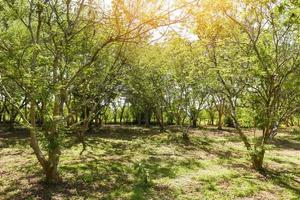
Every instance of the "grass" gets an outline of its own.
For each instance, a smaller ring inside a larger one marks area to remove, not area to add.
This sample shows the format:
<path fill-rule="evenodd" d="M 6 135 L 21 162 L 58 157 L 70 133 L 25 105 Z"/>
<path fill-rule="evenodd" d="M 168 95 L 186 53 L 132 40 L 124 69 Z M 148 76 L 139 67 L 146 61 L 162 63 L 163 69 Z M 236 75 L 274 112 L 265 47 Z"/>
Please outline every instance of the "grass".
<path fill-rule="evenodd" d="M 286 131 L 279 134 L 276 141 L 269 145 L 265 160 L 265 166 L 267 170 L 267 176 L 263 176 L 252 170 L 245 150 L 237 135 L 230 130 L 221 132 L 214 129 L 192 130 L 190 143 L 186 143 L 181 139 L 181 135 L 175 130 L 160 134 L 158 130 L 133 127 L 120 128 L 108 127 L 95 134 L 90 134 L 87 138 L 89 146 L 82 156 L 78 155 L 82 149 L 80 144 L 67 145 L 63 148 L 59 170 L 64 181 L 60 184 L 48 186 L 44 184 L 41 170 L 28 143 L 28 138 L 21 137 L 17 134 L 9 134 L 5 131 L 5 137 L 0 138 L 0 199 L 134 199 L 139 200 L 158 199 L 188 199 L 286 199 L 300 199 L 300 140 L 298 135 Z M 67 144 L 73 143 L 74 138 L 67 138 Z M 4 135 L 4 130 L 0 134 Z"/>

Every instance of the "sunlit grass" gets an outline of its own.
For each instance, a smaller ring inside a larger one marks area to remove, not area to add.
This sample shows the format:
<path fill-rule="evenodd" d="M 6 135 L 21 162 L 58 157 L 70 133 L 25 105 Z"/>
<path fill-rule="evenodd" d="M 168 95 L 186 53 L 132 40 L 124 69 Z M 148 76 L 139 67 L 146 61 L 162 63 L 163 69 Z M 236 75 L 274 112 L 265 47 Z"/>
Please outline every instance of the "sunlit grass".
<path fill-rule="evenodd" d="M 300 169 L 299 149 L 293 149 L 293 144 L 299 144 L 295 136 L 291 135 L 283 137 L 279 135 L 278 140 L 284 139 L 288 141 L 290 146 L 280 146 L 273 144 L 269 145 L 270 151 L 267 152 L 265 165 L 270 172 L 266 178 L 252 170 L 244 148 L 233 133 L 226 132 L 220 133 L 213 133 L 208 130 L 195 130 L 191 135 L 191 141 L 187 145 L 181 138 L 181 134 L 177 132 L 168 132 L 160 135 L 155 131 L 128 131 L 112 132 L 108 135 L 92 135 L 87 138 L 89 146 L 82 156 L 80 156 L 81 144 L 74 144 L 71 148 L 63 147 L 59 170 L 64 180 L 61 185 L 48 187 L 43 184 L 41 170 L 25 139 L 16 142 L 12 139 L 4 141 L 9 146 L 0 149 L 1 160 L 0 171 L 0 199 L 15 199 L 22 195 L 26 199 L 45 198 L 52 197 L 66 199 L 146 199 L 233 199 L 244 198 L 265 199 L 296 199 L 300 197 L 299 191 Z M 68 138 L 68 142 L 75 142 L 73 138 Z"/>

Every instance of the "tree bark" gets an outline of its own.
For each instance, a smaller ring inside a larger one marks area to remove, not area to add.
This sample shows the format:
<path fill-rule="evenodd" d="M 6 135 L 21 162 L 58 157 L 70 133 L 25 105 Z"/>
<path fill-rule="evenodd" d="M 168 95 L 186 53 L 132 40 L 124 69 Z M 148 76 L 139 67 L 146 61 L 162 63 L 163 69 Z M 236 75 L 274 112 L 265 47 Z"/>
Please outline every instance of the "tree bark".
<path fill-rule="evenodd" d="M 150 116 L 150 112 L 147 110 L 145 114 L 145 126 L 148 128 L 150 125 L 150 118 L 149 120 Z"/>
<path fill-rule="evenodd" d="M 193 116 L 192 123 L 193 128 L 196 128 L 197 126 L 197 119 L 198 118 L 194 117 Z"/>
<path fill-rule="evenodd" d="M 164 122 L 163 113 L 163 109 L 160 109 L 157 113 L 157 121 L 159 125 L 160 131 L 160 132 L 164 132 Z"/>
<path fill-rule="evenodd" d="M 120 125 L 122 125 L 123 117 L 126 105 L 126 101 L 125 101 L 122 107 L 120 115 Z"/>
<path fill-rule="evenodd" d="M 181 123 L 181 119 L 179 113 L 176 118 L 176 125 L 180 125 Z"/>
<path fill-rule="evenodd" d="M 59 152 L 58 154 L 59 149 L 54 147 L 48 151 L 48 160 L 45 158 L 39 146 L 35 129 L 36 127 L 36 109 L 35 100 L 31 98 L 30 107 L 30 121 L 31 125 L 30 130 L 30 145 L 32 148 L 38 160 L 41 165 L 46 176 L 46 181 L 49 183 L 53 183 L 57 182 L 61 180 L 58 173 L 57 168 L 58 162 L 58 158 Z"/>
<path fill-rule="evenodd" d="M 138 116 L 137 120 L 138 122 L 138 126 L 141 126 L 142 122 L 141 123 L 142 119 L 142 115 L 141 112 L 138 112 Z"/>
<path fill-rule="evenodd" d="M 252 161 L 252 165 L 254 169 L 260 172 L 263 172 L 263 163 L 265 151 L 266 150 L 262 149 L 260 150 L 255 150 L 255 154 L 254 152 L 251 156 Z"/>
<path fill-rule="evenodd" d="M 54 138 L 52 139 L 50 139 L 50 143 L 48 153 L 48 160 L 46 168 L 45 166 L 46 181 L 49 183 L 56 183 L 61 181 L 61 177 L 59 175 L 58 170 L 58 166 L 60 154 L 61 153 L 60 150 L 59 144 L 57 140 L 58 138 L 58 133 L 52 133 L 50 134 L 55 134 L 50 136 Z"/>
<path fill-rule="evenodd" d="M 223 113 L 219 111 L 218 114 L 218 130 L 222 130 L 222 125 L 223 121 L 222 123 Z"/>

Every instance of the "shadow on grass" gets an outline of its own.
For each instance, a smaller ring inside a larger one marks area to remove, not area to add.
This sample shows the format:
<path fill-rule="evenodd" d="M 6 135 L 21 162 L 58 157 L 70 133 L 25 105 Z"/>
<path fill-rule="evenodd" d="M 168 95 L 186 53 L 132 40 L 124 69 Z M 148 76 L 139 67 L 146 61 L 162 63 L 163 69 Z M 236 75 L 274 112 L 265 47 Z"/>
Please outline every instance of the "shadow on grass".
<path fill-rule="evenodd" d="M 19 127 L 14 128 L 13 130 L 9 129 L 8 125 L 4 123 L 0 123 L 0 148 L 7 148 L 12 147 L 17 145 L 24 146 L 28 145 L 29 138 L 29 134 L 28 130 L 23 128 Z"/>
<path fill-rule="evenodd" d="M 266 175 L 270 181 L 271 180 L 274 184 L 276 184 L 289 190 L 292 191 L 300 197 L 300 178 L 299 173 L 295 173 L 295 170 L 280 170 L 266 169 L 265 171 Z"/>
<path fill-rule="evenodd" d="M 18 127 L 20 126 L 13 128 L 15 129 L 10 129 L 8 125 L 4 123 L 0 123 L 0 138 L 11 139 L 21 139 L 28 138 L 29 136 L 29 132 L 26 128 Z"/>
<path fill-rule="evenodd" d="M 193 137 L 188 144 L 183 140 L 173 140 L 175 144 L 179 147 L 184 151 L 194 150 L 199 151 L 203 151 L 222 160 L 230 160 L 238 158 L 245 155 L 242 155 L 243 152 L 238 152 L 229 146 L 226 146 L 226 142 L 230 141 L 235 141 L 236 136 L 228 136 L 227 135 L 226 140 L 222 140 L 220 141 L 208 136 L 203 136 L 199 137 Z M 219 148 L 221 144 L 222 148 Z"/>
<path fill-rule="evenodd" d="M 23 167 L 21 172 L 26 175 L 18 179 L 28 184 L 20 185 L 16 179 L 0 196 L 6 197 L 2 199 L 47 199 L 58 198 L 67 199 L 73 196 L 82 197 L 86 199 L 92 198 L 99 199 L 163 199 L 165 196 L 172 197 L 173 193 L 171 189 L 163 185 L 152 184 L 148 186 L 141 184 L 136 174 L 135 164 L 128 155 L 117 155 L 115 152 L 111 151 L 101 155 L 96 155 L 91 152 L 78 160 L 67 162 L 62 162 L 59 170 L 63 178 L 64 182 L 54 185 L 48 185 L 43 182 L 43 176 L 40 170 L 34 169 L 34 165 L 30 165 Z M 158 179 L 163 177 L 167 177 L 171 178 L 176 176 L 174 172 L 174 163 L 169 159 L 166 163 L 166 159 L 150 157 L 150 158 L 142 160 L 145 168 L 150 173 L 150 179 Z M 117 148 L 122 148 L 125 146 L 120 146 Z M 181 165 L 186 165 L 189 163 L 184 163 Z M 178 161 L 176 164 L 180 164 Z"/>
<path fill-rule="evenodd" d="M 277 147 L 285 149 L 300 150 L 300 142 L 293 141 L 285 139 L 277 139 L 271 142 L 271 144 L 275 145 Z"/>
<path fill-rule="evenodd" d="M 130 140 L 140 138 L 147 138 L 147 137 L 160 134 L 160 133 L 159 129 L 154 127 L 150 128 L 139 127 L 135 126 L 105 126 L 103 127 L 98 129 L 93 131 L 93 132 L 86 134 L 90 137 L 97 137 L 113 139 L 128 140 Z"/>
<path fill-rule="evenodd" d="M 220 165 L 227 163 L 230 168 L 238 169 L 239 168 L 247 169 L 250 168 L 243 164 L 237 164 L 234 159 L 239 158 L 243 153 L 237 152 L 233 149 L 227 148 L 220 148 L 222 144 L 234 137 L 226 137 L 226 141 L 219 141 L 213 138 L 207 136 L 191 137 L 191 141 L 188 145 L 183 143 L 180 139 L 173 140 L 163 139 L 154 142 L 169 142 L 178 148 L 179 155 L 166 152 L 159 153 L 151 152 L 155 145 L 149 149 L 145 148 L 143 139 L 159 134 L 158 130 L 135 128 L 112 128 L 95 134 L 89 134 L 87 138 L 89 143 L 96 147 L 95 153 L 92 148 L 85 152 L 85 154 L 77 159 L 70 160 L 67 162 L 62 161 L 60 167 L 60 171 L 64 180 L 61 184 L 53 185 L 47 185 L 41 181 L 41 173 L 35 174 L 33 169 L 26 176 L 20 178 L 25 180 L 29 177 L 37 180 L 23 187 L 16 181 L 0 195 L 4 195 L 8 199 L 52 199 L 53 197 L 63 199 L 67 199 L 71 197 L 82 197 L 86 199 L 92 198 L 99 199 L 175 199 L 175 191 L 167 186 L 153 183 L 145 186 L 139 182 L 134 165 L 138 161 L 134 161 L 134 155 L 145 154 L 145 159 L 143 156 L 139 162 L 143 162 L 144 168 L 149 174 L 150 179 L 156 180 L 162 178 L 167 178 L 171 179 L 176 178 L 176 171 L 178 168 L 189 169 L 194 169 L 205 168 L 197 159 L 199 158 L 185 156 L 185 153 L 191 150 L 196 152 L 201 151 L 214 155 L 220 159 Z M 274 183 L 295 192 L 299 195 L 299 188 L 297 185 L 299 176 L 295 177 L 291 172 L 282 172 L 269 171 L 269 177 Z M 141 141 L 135 142 L 127 142 L 134 139 L 141 139 Z M 5 194 L 13 191 L 18 191 L 9 196 Z M 101 152 L 96 151 L 101 148 Z M 110 142 L 106 139 L 112 139 Z"/>

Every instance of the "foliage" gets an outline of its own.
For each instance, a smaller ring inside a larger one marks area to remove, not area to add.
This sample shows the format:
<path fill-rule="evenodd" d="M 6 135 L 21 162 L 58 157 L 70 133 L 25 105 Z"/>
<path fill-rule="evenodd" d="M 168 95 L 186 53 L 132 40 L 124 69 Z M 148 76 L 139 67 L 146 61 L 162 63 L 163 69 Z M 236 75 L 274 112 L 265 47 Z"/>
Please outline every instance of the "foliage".
<path fill-rule="evenodd" d="M 300 71 L 299 2 L 276 0 L 270 1 L 236 0 L 167 1 L 157 0 L 113 0 L 108 3 L 91 0 L 44 1 L 40 0 L 1 0 L 0 5 L 0 122 L 10 123 L 12 131 L 15 124 L 20 124 L 29 130 L 31 146 L 46 176 L 47 181 L 59 182 L 59 160 L 67 135 L 75 134 L 83 148 L 81 155 L 87 148 L 85 137 L 88 133 L 97 131 L 104 124 L 111 123 L 144 125 L 148 128 L 152 125 L 159 126 L 160 132 L 164 132 L 168 124 L 182 130 L 186 127 L 198 127 L 209 121 L 208 125 L 217 125 L 221 131 L 223 124 L 234 127 L 250 156 L 255 169 L 262 171 L 265 147 L 277 134 L 279 128 L 283 123 L 287 125 L 299 117 L 300 107 Z M 261 134 L 253 140 L 241 127 L 261 129 Z M 143 182 L 148 182 L 147 170 L 141 165 L 138 170 Z M 212 182 L 210 189 L 217 190 L 217 186 Z M 188 138 L 188 131 L 183 131 L 183 136 Z"/>

